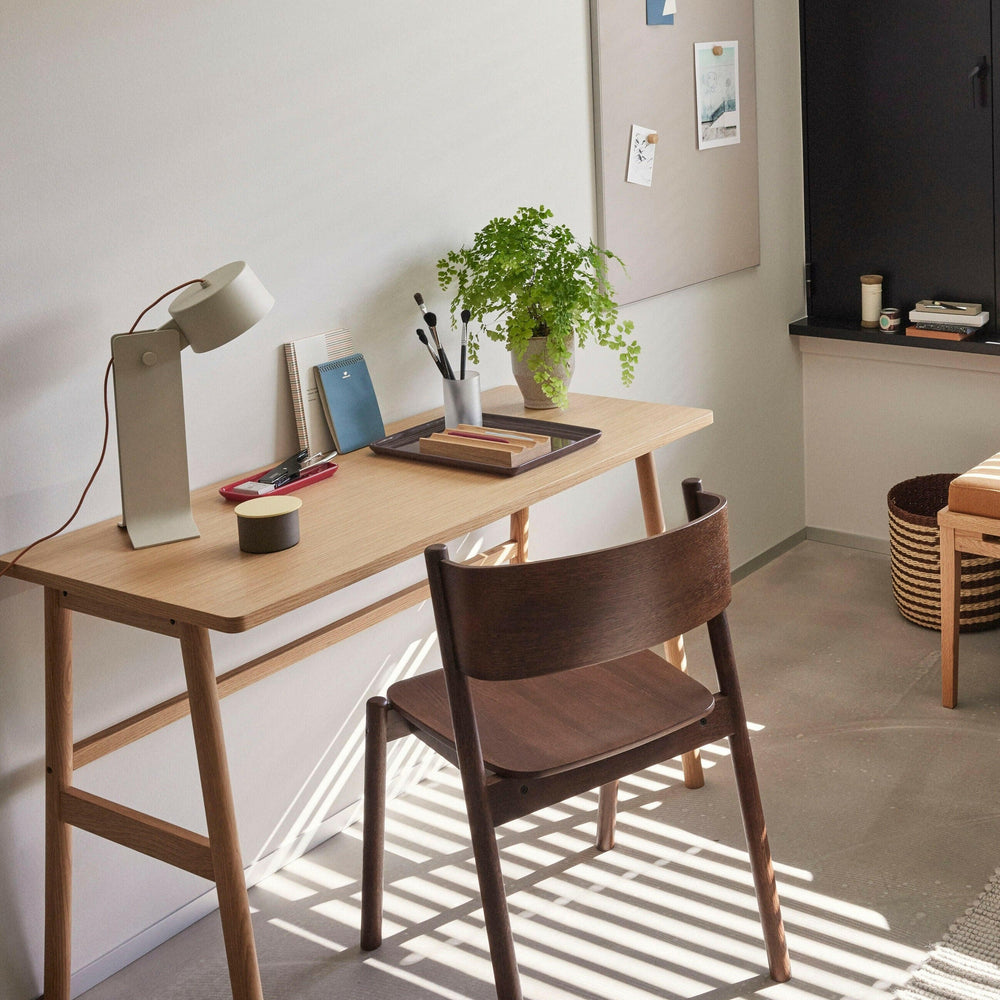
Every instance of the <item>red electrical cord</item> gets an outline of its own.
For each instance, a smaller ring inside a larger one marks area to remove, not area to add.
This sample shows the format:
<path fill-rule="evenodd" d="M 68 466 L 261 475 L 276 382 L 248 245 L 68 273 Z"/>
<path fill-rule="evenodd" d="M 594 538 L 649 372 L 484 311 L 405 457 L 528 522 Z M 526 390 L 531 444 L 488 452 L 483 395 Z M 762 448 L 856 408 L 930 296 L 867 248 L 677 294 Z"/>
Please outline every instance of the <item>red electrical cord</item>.
<path fill-rule="evenodd" d="M 109 361 L 105 373 L 103 383 L 104 427 L 102 447 L 98 461 L 90 477 L 72 514 L 59 528 L 31 543 L 19 552 L 0 572 L 0 577 L 4 576 L 28 551 L 40 543 L 58 535 L 70 525 L 78 514 L 89 491 L 103 463 L 106 454 L 109 436 L 110 420 L 110 413 L 108 401 L 108 384 L 112 369 L 113 361 Z M 164 299 L 170 295 L 190 285 L 202 283 L 203 279 L 199 278 L 187 281 L 165 292 L 141 312 L 127 333 L 132 334 L 144 316 Z"/>

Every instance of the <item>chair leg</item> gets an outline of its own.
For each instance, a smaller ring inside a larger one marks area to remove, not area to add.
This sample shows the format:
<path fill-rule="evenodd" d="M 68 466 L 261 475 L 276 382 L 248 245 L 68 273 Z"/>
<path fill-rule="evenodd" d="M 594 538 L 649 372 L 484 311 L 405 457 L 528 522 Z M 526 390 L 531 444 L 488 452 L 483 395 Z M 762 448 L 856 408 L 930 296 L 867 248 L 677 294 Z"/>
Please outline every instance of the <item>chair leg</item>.
<path fill-rule="evenodd" d="M 940 573 L 942 696 L 942 705 L 947 708 L 956 708 L 957 701 L 961 553 L 955 549 L 955 529 L 943 525 L 940 529 Z"/>
<path fill-rule="evenodd" d="M 385 807 L 386 803 L 387 718 L 390 705 L 385 697 L 374 697 L 367 702 L 364 783 L 363 848 L 362 873 L 361 929 L 361 949 L 367 951 L 377 949 L 382 942 Z"/>
<path fill-rule="evenodd" d="M 618 780 L 600 786 L 599 795 L 596 847 L 600 851 L 607 851 L 613 849 L 615 842 Z"/>
<path fill-rule="evenodd" d="M 482 808 L 477 808 L 476 795 L 470 796 L 467 788 L 466 795 L 471 835 L 498 1000 L 523 1000 L 513 941 L 495 831 Z"/>
<path fill-rule="evenodd" d="M 777 982 L 786 982 L 791 976 L 790 963 L 764 817 L 747 730 L 744 725 L 729 739 L 749 855 L 763 931 L 771 978 Z"/>
<path fill-rule="evenodd" d="M 722 692 L 729 696 L 733 709 L 734 731 L 729 741 L 738 794 L 771 978 L 777 982 L 786 982 L 791 976 L 790 963 L 764 817 L 741 693 L 727 621 L 724 613 L 708 624 L 709 636 Z"/>

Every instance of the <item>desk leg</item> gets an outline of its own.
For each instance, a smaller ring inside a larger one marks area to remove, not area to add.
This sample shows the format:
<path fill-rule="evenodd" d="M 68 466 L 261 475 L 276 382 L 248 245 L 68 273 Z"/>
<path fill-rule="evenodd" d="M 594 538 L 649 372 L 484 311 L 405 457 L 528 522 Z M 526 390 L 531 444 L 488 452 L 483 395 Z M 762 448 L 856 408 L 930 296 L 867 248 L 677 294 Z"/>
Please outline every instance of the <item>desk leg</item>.
<path fill-rule="evenodd" d="M 510 535 L 516 546 L 516 550 L 511 562 L 520 564 L 528 561 L 529 523 L 529 508 L 524 508 L 513 513 L 510 518 Z"/>
<path fill-rule="evenodd" d="M 69 1000 L 71 963 L 71 878 L 72 874 L 71 827 L 62 821 L 60 814 L 61 792 L 72 785 L 72 614 L 60 605 L 60 593 L 48 587 L 45 591 L 46 784 L 45 865 L 44 995 L 47 1000 Z"/>
<path fill-rule="evenodd" d="M 599 850 L 604 851 L 613 849 L 615 836 L 616 809 L 618 782 L 614 781 L 600 788 L 596 843 Z M 516 550 L 512 562 L 517 563 L 524 563 L 528 561 L 529 521 L 529 508 L 524 508 L 511 515 L 510 522 L 511 539 L 516 543 Z"/>
<path fill-rule="evenodd" d="M 663 533 L 666 529 L 657 477 L 652 452 L 638 457 L 635 461 L 646 531 L 648 536 Z M 703 771 L 699 751 L 695 750 L 682 756 L 682 762 L 685 785 L 689 788 L 701 788 L 704 784 Z M 665 645 L 665 654 L 670 662 L 686 672 L 687 664 L 682 635 L 668 641 Z"/>
<path fill-rule="evenodd" d="M 246 887 L 241 857 L 221 721 L 218 693 L 208 633 L 205 629 L 182 624 L 180 637 L 211 852 L 220 907 L 220 912 L 234 1000 L 263 1000 Z"/>

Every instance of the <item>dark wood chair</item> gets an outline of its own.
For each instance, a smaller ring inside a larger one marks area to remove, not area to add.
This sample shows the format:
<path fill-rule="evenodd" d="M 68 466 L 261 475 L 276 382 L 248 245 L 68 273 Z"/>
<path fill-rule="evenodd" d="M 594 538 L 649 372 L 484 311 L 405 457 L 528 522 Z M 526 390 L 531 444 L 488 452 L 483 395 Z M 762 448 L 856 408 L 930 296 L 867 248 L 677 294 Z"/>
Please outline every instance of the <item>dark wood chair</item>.
<path fill-rule="evenodd" d="M 519 1000 L 521 992 L 494 827 L 598 786 L 602 787 L 602 812 L 609 812 L 605 796 L 619 778 L 728 736 L 771 975 L 779 983 L 790 978 L 789 960 L 738 678 L 725 612 L 731 597 L 726 500 L 701 490 L 700 480 L 684 481 L 688 524 L 630 544 L 565 558 L 486 568 L 449 562 L 445 545 L 430 546 L 425 553 L 444 668 L 392 684 L 385 698 L 371 698 L 367 709 L 361 947 L 370 951 L 381 944 L 386 761 L 386 741 L 412 733 L 460 768 L 498 996 L 502 1000 Z M 719 688 L 716 695 L 648 648 L 707 623 Z"/>

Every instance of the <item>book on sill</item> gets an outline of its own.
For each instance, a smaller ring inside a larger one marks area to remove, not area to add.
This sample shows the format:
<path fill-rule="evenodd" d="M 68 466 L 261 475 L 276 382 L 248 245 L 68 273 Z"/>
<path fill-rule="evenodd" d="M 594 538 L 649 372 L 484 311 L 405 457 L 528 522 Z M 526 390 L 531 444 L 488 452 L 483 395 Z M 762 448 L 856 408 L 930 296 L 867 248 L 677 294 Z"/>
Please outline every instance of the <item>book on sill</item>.
<path fill-rule="evenodd" d="M 337 329 L 283 344 L 292 398 L 293 410 L 300 449 L 306 449 L 309 455 L 328 452 L 334 449 L 333 438 L 329 429 L 316 381 L 315 370 L 317 366 L 350 354 L 354 351 L 351 333 L 345 329 Z"/>
<path fill-rule="evenodd" d="M 910 323 L 925 323 L 940 324 L 947 323 L 969 327 L 982 327 L 989 321 L 989 312 L 981 310 L 977 313 L 972 315 L 926 311 L 915 308 L 909 312 Z"/>
<path fill-rule="evenodd" d="M 957 319 L 966 315 L 976 315 L 982 311 L 982 303 L 975 303 L 941 300 L 919 300 L 914 307 L 917 311 L 930 312 L 941 314 L 954 315 Z"/>
<path fill-rule="evenodd" d="M 980 332 L 981 328 L 972 326 L 941 323 L 916 323 L 906 327 L 905 334 L 909 336 L 956 341 L 965 340 Z"/>

